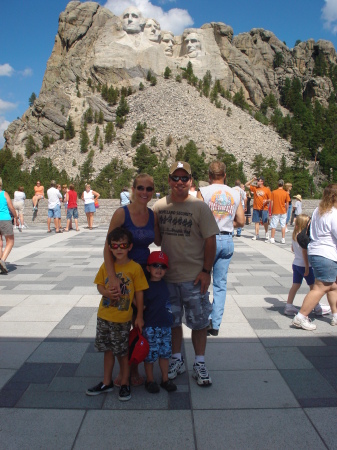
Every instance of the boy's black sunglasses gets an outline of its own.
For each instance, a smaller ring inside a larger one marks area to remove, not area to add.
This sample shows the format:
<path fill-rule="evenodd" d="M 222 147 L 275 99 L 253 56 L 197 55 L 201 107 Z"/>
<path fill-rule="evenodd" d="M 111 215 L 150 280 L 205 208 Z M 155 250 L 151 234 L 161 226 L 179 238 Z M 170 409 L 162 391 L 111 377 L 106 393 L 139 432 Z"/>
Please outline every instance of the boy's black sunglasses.
<path fill-rule="evenodd" d="M 153 263 L 152 265 L 151 263 L 151 266 L 157 269 L 167 269 L 167 266 L 164 264 L 157 263 Z"/>
<path fill-rule="evenodd" d="M 174 182 L 178 182 L 180 180 L 184 183 L 185 183 L 190 180 L 190 176 L 178 176 L 170 175 L 170 179 L 174 181 Z"/>
<path fill-rule="evenodd" d="M 140 185 L 139 185 L 135 188 L 139 191 L 142 191 L 146 190 L 146 192 L 153 192 L 154 190 L 154 188 L 150 186 L 149 186 L 145 188 L 144 186 Z"/>

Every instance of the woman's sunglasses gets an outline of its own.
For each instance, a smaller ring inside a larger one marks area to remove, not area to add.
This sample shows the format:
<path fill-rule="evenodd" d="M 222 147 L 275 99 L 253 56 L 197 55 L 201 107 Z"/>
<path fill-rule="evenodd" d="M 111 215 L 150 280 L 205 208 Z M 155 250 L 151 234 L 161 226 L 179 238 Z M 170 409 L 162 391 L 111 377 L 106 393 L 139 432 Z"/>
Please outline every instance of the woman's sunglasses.
<path fill-rule="evenodd" d="M 152 265 L 151 263 L 151 267 L 153 267 L 157 269 L 167 269 L 167 266 L 164 264 L 157 263 L 153 263 Z"/>
<path fill-rule="evenodd" d="M 130 245 L 129 243 L 122 243 L 118 244 L 114 243 L 109 245 L 111 249 L 117 250 L 119 248 L 123 249 L 127 249 L 131 246 Z"/>
<path fill-rule="evenodd" d="M 153 192 L 154 190 L 154 188 L 150 186 L 149 186 L 145 188 L 144 186 L 140 185 L 139 185 L 135 188 L 139 191 L 142 191 L 146 190 L 146 192 Z"/>
<path fill-rule="evenodd" d="M 188 176 L 178 176 L 170 175 L 170 179 L 174 181 L 174 182 L 178 182 L 180 180 L 184 183 L 188 182 L 190 179 L 190 177 Z"/>

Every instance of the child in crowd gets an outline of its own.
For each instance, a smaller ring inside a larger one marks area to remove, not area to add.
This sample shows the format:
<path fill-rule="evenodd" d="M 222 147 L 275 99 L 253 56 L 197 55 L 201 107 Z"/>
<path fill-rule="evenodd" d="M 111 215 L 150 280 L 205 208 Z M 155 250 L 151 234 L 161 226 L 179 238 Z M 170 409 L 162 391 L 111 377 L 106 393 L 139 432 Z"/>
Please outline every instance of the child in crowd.
<path fill-rule="evenodd" d="M 293 283 L 288 295 L 287 303 L 284 309 L 284 314 L 293 316 L 299 312 L 299 309 L 294 306 L 293 303 L 295 296 L 301 285 L 304 277 L 311 291 L 315 280 L 312 267 L 309 264 L 307 253 L 307 250 L 300 247 L 297 241 L 297 236 L 303 229 L 307 227 L 310 217 L 304 214 L 297 215 L 297 218 L 292 237 L 292 250 L 294 253 L 294 259 L 292 267 L 293 271 Z M 319 303 L 314 309 L 315 314 L 318 316 L 325 314 L 329 314 L 331 310 L 328 305 L 323 305 Z"/>
<path fill-rule="evenodd" d="M 129 401 L 131 397 L 129 379 L 128 348 L 132 314 L 132 303 L 135 298 L 138 311 L 135 325 L 142 331 L 143 323 L 143 291 L 149 288 L 144 273 L 140 265 L 129 259 L 128 253 L 132 248 L 132 233 L 126 229 L 119 227 L 111 231 L 107 237 L 109 248 L 114 258 L 114 266 L 116 274 L 120 281 L 121 289 L 121 296 L 116 300 L 112 300 L 114 290 L 110 290 L 105 263 L 101 265 L 94 282 L 102 296 L 97 315 L 97 324 L 95 346 L 97 350 L 104 353 L 104 377 L 102 382 L 86 391 L 87 395 L 97 395 L 113 391 L 112 373 L 116 356 L 119 362 L 122 379 L 119 394 L 119 401 Z"/>
<path fill-rule="evenodd" d="M 149 289 L 144 292 L 144 321 L 143 336 L 148 340 L 150 348 L 149 353 L 144 363 L 147 380 L 144 386 L 149 393 L 158 393 L 160 390 L 159 385 L 154 381 L 153 370 L 154 363 L 159 357 L 159 364 L 162 376 L 162 381 L 160 386 L 168 392 L 176 391 L 177 387 L 172 381 L 168 379 L 169 359 L 171 356 L 171 328 L 173 321 L 173 316 L 170 310 L 169 292 L 166 284 L 163 278 L 168 268 L 168 256 L 164 253 L 160 251 L 155 251 L 150 254 L 147 263 L 147 270 L 150 274 L 149 285 Z"/>
<path fill-rule="evenodd" d="M 294 224 L 298 215 L 302 214 L 302 198 L 300 194 L 297 195 L 293 198 L 296 199 L 295 205 L 294 208 L 294 215 L 293 222 Z"/>

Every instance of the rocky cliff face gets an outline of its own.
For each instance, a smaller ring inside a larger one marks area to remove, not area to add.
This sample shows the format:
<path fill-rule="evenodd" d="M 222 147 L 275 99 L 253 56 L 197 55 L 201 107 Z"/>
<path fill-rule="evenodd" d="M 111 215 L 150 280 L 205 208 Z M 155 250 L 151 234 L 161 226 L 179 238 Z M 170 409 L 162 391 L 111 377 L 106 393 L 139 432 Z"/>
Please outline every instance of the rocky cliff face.
<path fill-rule="evenodd" d="M 115 120 L 115 107 L 109 106 L 102 98 L 99 92 L 93 92 L 86 83 L 89 77 L 95 85 L 131 86 L 137 93 L 129 97 L 130 113 L 124 129 L 118 131 L 113 143 L 105 146 L 101 154 L 95 146 L 95 167 L 97 171 L 111 160 L 111 156 L 117 156 L 129 164 L 135 151 L 130 144 L 130 139 L 137 122 L 146 121 L 149 129 L 145 143 L 155 136 L 159 145 L 156 150 L 172 159 L 178 146 L 191 139 L 210 156 L 216 154 L 216 147 L 220 145 L 232 153 L 247 165 L 256 152 L 279 160 L 283 154 L 288 155 L 289 144 L 279 138 L 277 134 L 231 104 L 222 102 L 234 112 L 229 118 L 225 111 L 217 108 L 184 82 L 165 81 L 162 77 L 165 67 L 170 67 L 174 76 L 191 61 L 196 77 L 202 78 L 209 69 L 214 79 L 219 79 L 222 85 L 233 94 L 242 87 L 247 101 L 254 107 L 258 107 L 265 96 L 271 92 L 277 97 L 286 77 L 299 77 L 302 82 L 304 95 L 326 102 L 332 90 L 331 81 L 324 77 L 313 77 L 314 62 L 317 55 L 323 55 L 326 61 L 336 64 L 336 52 L 331 42 L 310 40 L 290 49 L 271 32 L 261 29 L 255 29 L 234 37 L 232 28 L 222 23 L 205 24 L 199 29 L 188 29 L 180 36 L 174 36 L 168 31 L 160 31 L 160 24 L 151 19 L 143 18 L 138 10 L 127 11 L 120 17 L 93 2 L 82 3 L 75 1 L 69 3 L 65 11 L 59 16 L 59 26 L 39 97 L 20 119 L 13 122 L 5 133 L 6 145 L 14 152 L 24 154 L 27 137 L 31 134 L 41 149 L 43 136 L 47 135 L 56 141 L 46 150 L 36 155 L 50 156 L 60 168 L 65 168 L 70 175 L 76 175 L 78 166 L 86 156 L 80 154 L 78 135 L 70 141 L 59 140 L 60 131 L 64 130 L 69 114 L 74 121 L 75 129 L 79 132 L 85 110 L 90 106 L 94 111 L 103 110 L 105 122 Z M 149 69 L 158 77 L 158 86 L 150 87 L 144 80 Z M 97 124 L 87 126 L 91 142 Z M 274 61 L 277 54 L 282 56 L 282 64 L 276 69 Z M 168 135 L 174 137 L 171 146 L 166 147 L 165 142 Z M 28 168 L 34 164 L 35 155 L 24 163 Z M 145 91 L 137 91 L 140 81 L 146 85 Z M 76 168 L 71 165 L 73 158 L 78 162 Z M 76 79 L 79 85 L 80 98 L 76 88 Z"/>

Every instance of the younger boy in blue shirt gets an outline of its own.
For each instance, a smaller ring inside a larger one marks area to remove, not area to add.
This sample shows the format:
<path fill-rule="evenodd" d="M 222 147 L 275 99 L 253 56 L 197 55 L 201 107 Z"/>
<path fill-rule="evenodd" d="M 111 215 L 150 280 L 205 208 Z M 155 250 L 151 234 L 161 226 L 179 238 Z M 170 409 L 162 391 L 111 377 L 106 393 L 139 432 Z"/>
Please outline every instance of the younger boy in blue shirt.
<path fill-rule="evenodd" d="M 171 356 L 172 347 L 171 340 L 171 328 L 173 321 L 172 313 L 170 310 L 170 300 L 168 288 L 163 278 L 168 268 L 168 256 L 164 253 L 160 251 L 155 251 L 150 254 L 147 263 L 147 269 L 150 274 L 149 282 L 149 288 L 144 293 L 144 319 L 143 336 L 148 340 L 150 348 L 149 353 L 144 362 L 145 370 L 147 379 L 145 385 L 146 390 L 150 393 L 158 393 L 160 389 L 153 376 L 153 366 L 155 361 L 159 358 L 159 364 L 162 375 L 162 381 L 160 386 L 168 392 L 174 392 L 178 387 L 168 378 L 169 360 Z"/>
<path fill-rule="evenodd" d="M 121 295 L 117 300 L 113 300 L 113 293 L 110 289 L 106 268 L 104 262 L 100 268 L 94 281 L 98 290 L 102 296 L 97 315 L 97 325 L 95 345 L 98 351 L 104 352 L 104 371 L 103 382 L 87 390 L 86 394 L 92 396 L 113 391 L 112 373 L 116 356 L 119 362 L 122 379 L 119 394 L 119 401 L 129 401 L 131 397 L 129 381 L 128 348 L 132 314 L 132 302 L 135 297 L 138 310 L 135 324 L 142 332 L 143 320 L 143 291 L 149 287 L 141 266 L 128 258 L 128 253 L 132 248 L 133 237 L 130 231 L 119 227 L 111 231 L 107 237 L 109 248 L 113 255 L 116 275 L 120 279 Z"/>

